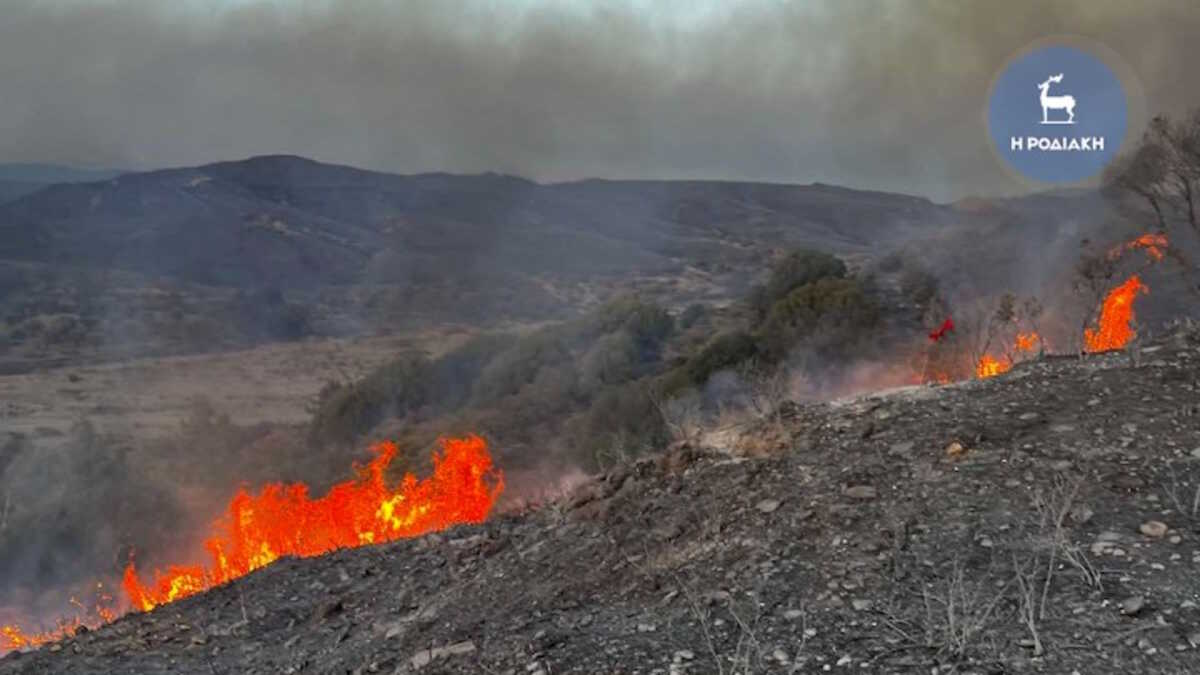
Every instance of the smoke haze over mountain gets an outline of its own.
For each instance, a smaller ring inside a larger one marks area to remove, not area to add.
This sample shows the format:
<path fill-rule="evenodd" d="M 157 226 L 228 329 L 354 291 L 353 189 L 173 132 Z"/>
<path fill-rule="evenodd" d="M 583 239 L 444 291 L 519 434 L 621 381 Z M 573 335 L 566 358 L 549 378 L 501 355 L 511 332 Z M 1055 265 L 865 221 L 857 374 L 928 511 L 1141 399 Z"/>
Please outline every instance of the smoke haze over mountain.
<path fill-rule="evenodd" d="M 47 2 L 15 0 L 0 10 L 0 125 L 0 161 L 48 162 L 139 169 L 283 152 L 389 171 L 509 172 L 547 181 L 593 176 L 640 178 L 686 177 L 828 183 L 923 194 L 938 199 L 1022 190 L 989 152 L 982 112 L 990 80 L 1010 55 L 1038 38 L 1063 34 L 1084 35 L 1112 49 L 1129 67 L 1146 99 L 1133 104 L 1151 113 L 1180 110 L 1197 103 L 1200 93 L 1179 89 L 1197 55 L 1200 9 L 1188 0 L 1133 3 L 1074 0 L 991 3 L 845 1 L 833 2 L 642 3 L 456 2 L 412 1 L 168 3 L 146 0 Z"/>

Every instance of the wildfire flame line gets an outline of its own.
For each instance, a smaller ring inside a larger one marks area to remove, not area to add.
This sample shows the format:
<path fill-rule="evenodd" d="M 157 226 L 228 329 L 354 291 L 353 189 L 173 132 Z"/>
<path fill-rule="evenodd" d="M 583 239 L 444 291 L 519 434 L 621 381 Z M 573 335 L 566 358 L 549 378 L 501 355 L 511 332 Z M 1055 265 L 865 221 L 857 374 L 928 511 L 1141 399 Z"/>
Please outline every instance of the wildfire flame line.
<path fill-rule="evenodd" d="M 1148 287 L 1143 284 L 1136 274 L 1108 293 L 1102 303 L 1096 326 L 1085 329 L 1084 340 L 1086 351 L 1093 353 L 1123 348 L 1136 334 L 1133 327 L 1134 316 L 1134 301 L 1139 294 L 1149 292 Z"/>
<path fill-rule="evenodd" d="M 242 488 L 230 501 L 223 516 L 214 523 L 204 546 L 209 558 L 208 563 L 171 565 L 165 571 L 155 570 L 152 582 L 143 581 L 132 562 L 125 569 L 122 585 L 133 608 L 145 611 L 208 590 L 259 569 L 284 556 L 312 557 L 347 548 L 417 536 L 464 523 L 484 522 L 504 488 L 503 474 L 494 466 L 485 441 L 475 434 L 460 438 L 440 439 L 441 452 L 433 451 L 433 473 L 422 481 L 407 473 L 395 487 L 388 487 L 383 476 L 399 450 L 393 442 L 382 442 L 371 447 L 374 457 L 366 466 L 355 466 L 357 478 L 334 485 L 323 497 L 310 498 L 306 484 L 269 483 L 253 495 Z M 79 617 L 45 633 L 28 633 L 13 625 L 0 626 L 0 652 L 29 647 L 65 638 L 86 622 Z M 105 607 L 97 607 L 98 623 L 111 621 L 116 614 Z"/>

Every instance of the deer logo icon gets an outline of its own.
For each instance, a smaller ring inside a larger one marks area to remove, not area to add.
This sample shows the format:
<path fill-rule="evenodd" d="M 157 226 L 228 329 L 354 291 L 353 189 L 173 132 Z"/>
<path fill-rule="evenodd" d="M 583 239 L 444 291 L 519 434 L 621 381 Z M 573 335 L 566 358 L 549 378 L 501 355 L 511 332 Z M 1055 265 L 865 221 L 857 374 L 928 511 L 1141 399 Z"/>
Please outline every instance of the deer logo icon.
<path fill-rule="evenodd" d="M 1075 110 L 1076 101 L 1074 97 L 1069 95 L 1049 95 L 1050 84 L 1057 84 L 1062 82 L 1064 75 L 1060 73 L 1049 77 L 1039 85 L 1040 95 L 1040 101 L 1042 109 L 1042 119 L 1039 124 L 1048 125 L 1075 125 Z M 1051 120 L 1048 113 L 1052 110 L 1063 110 L 1068 114 L 1068 119 Z"/>

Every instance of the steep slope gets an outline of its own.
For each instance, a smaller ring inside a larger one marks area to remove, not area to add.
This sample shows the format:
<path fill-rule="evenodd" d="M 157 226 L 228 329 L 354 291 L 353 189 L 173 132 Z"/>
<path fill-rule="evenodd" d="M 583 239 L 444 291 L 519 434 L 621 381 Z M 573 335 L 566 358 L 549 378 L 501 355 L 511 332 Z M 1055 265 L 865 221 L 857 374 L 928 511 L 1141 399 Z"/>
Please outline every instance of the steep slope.
<path fill-rule="evenodd" d="M 721 430 L 701 445 L 677 444 L 660 457 L 616 468 L 545 508 L 500 516 L 485 524 L 385 546 L 345 551 L 319 559 L 282 561 L 235 583 L 27 654 L 12 654 L 0 661 L 0 673 L 266 673 L 333 672 L 653 673 L 804 672 L 849 668 L 874 672 L 981 672 L 1192 673 L 1200 669 L 1200 594 L 1193 577 L 1200 560 L 1200 332 L 1181 330 L 1137 352 L 1036 360 L 994 379 L 945 387 L 915 388 L 834 403 L 790 406 L 780 420 Z"/>

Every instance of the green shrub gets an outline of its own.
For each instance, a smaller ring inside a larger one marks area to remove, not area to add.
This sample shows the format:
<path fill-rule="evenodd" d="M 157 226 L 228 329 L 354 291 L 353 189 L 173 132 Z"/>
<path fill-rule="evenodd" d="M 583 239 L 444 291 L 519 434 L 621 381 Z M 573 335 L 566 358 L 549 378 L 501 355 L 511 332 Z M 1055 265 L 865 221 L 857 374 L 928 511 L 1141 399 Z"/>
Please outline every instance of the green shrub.
<path fill-rule="evenodd" d="M 752 291 L 750 303 L 760 320 L 765 317 L 775 303 L 789 294 L 793 289 L 825 279 L 841 279 L 847 276 L 847 267 L 838 257 L 826 253 L 805 249 L 801 249 L 792 252 L 774 265 L 764 286 L 757 287 Z"/>
<path fill-rule="evenodd" d="M 310 439 L 316 442 L 348 443 L 365 433 L 389 416 L 401 415 L 431 402 L 431 383 L 433 369 L 427 359 L 420 356 L 408 355 L 399 358 L 378 369 L 359 382 L 327 386 L 321 391 L 310 426 Z"/>
<path fill-rule="evenodd" d="M 702 385 L 714 373 L 720 370 L 732 367 L 754 357 L 758 352 L 757 342 L 749 333 L 739 331 L 718 335 L 685 365 L 686 372 L 693 385 Z"/>
<path fill-rule="evenodd" d="M 522 338 L 510 348 L 499 353 L 483 368 L 473 387 L 471 401 L 477 405 L 491 403 L 504 397 L 518 393 L 522 388 L 532 382 L 542 368 L 551 367 L 570 362 L 571 354 L 556 334 L 544 331 Z"/>
<path fill-rule="evenodd" d="M 805 348 L 827 357 L 849 356 L 865 337 L 872 336 L 878 328 L 881 310 L 860 281 L 853 279 L 837 279 L 827 278 L 796 288 L 773 305 L 761 330 L 761 342 L 766 358 L 776 361 L 785 358 L 791 350 L 802 343 Z"/>

